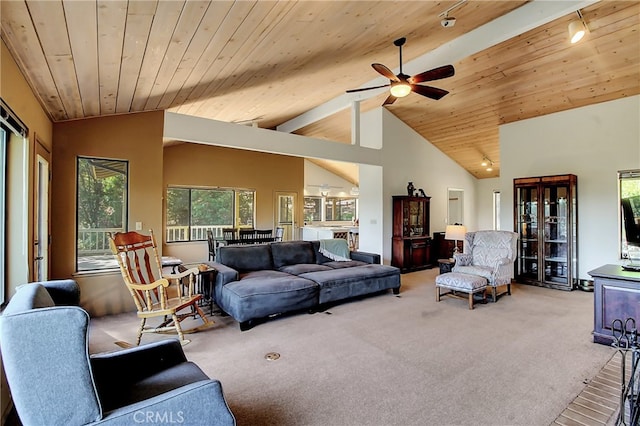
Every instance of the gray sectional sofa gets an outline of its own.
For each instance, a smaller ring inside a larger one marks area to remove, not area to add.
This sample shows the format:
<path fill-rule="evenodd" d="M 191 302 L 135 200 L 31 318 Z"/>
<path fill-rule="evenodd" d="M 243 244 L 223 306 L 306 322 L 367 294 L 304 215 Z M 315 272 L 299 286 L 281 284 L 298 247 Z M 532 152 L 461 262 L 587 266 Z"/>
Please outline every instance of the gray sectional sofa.
<path fill-rule="evenodd" d="M 215 301 L 220 308 L 239 322 L 241 330 L 247 330 L 271 315 L 303 310 L 320 310 L 330 303 L 391 289 L 398 295 L 400 287 L 400 270 L 396 267 L 380 265 L 380 255 L 355 251 L 350 254 L 351 259 L 347 261 L 334 261 L 320 253 L 320 241 L 292 241 L 258 245 L 230 246 L 220 247 L 216 262 L 209 262 L 218 271 L 214 287 Z"/>

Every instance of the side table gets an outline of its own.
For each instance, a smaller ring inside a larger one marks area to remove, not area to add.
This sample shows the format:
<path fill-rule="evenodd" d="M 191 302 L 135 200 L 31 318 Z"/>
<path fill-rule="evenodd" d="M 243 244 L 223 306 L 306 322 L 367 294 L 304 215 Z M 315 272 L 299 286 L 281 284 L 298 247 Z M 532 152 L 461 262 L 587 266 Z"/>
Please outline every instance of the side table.
<path fill-rule="evenodd" d="M 437 260 L 439 265 L 440 273 L 441 274 L 447 273 L 452 271 L 452 269 L 455 264 L 455 260 L 450 258 L 446 259 L 439 259 Z"/>
<path fill-rule="evenodd" d="M 179 266 L 179 269 L 186 270 L 194 267 L 198 268 L 199 272 L 198 276 L 196 277 L 195 288 L 196 293 L 203 295 L 198 305 L 203 306 L 208 305 L 210 309 L 209 314 L 212 315 L 215 300 L 213 289 L 217 274 L 217 270 L 206 263 L 193 263 L 191 264 L 183 264 Z"/>

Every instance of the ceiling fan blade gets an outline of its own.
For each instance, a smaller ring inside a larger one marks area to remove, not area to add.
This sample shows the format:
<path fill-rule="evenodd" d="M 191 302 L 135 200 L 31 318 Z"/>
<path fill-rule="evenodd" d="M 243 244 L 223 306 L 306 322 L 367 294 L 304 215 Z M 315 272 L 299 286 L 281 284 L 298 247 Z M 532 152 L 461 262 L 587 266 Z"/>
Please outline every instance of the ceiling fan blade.
<path fill-rule="evenodd" d="M 429 86 L 411 85 L 412 91 L 423 96 L 436 100 L 440 99 L 444 96 L 449 93 L 447 90 L 441 89 Z"/>
<path fill-rule="evenodd" d="M 382 106 L 387 105 L 393 104 L 396 100 L 397 98 L 394 96 L 390 94 L 385 100 L 382 105 Z"/>
<path fill-rule="evenodd" d="M 412 84 L 419 83 L 427 81 L 431 81 L 445 78 L 452 77 L 455 73 L 454 67 L 451 65 L 446 65 L 441 67 L 435 68 L 413 76 L 408 80 Z"/>
<path fill-rule="evenodd" d="M 382 64 L 377 63 L 373 63 L 372 66 L 378 73 L 391 80 L 392 81 L 400 81 L 397 77 L 389 68 Z"/>
<path fill-rule="evenodd" d="M 384 85 L 376 86 L 364 88 L 356 89 L 351 89 L 346 91 L 346 93 L 351 93 L 369 90 L 381 88 L 386 87 L 387 87 L 391 84 L 386 84 Z"/>

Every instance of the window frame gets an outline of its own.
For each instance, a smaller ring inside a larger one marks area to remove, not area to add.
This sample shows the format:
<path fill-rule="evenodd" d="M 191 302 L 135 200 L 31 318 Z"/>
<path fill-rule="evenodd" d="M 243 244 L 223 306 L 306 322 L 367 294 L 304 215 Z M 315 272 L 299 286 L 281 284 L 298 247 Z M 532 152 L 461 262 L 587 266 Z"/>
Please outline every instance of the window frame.
<path fill-rule="evenodd" d="M 78 273 L 88 273 L 101 271 L 118 269 L 118 265 L 109 248 L 107 233 L 103 237 L 103 246 L 108 247 L 104 251 L 106 256 L 110 256 L 110 258 L 105 258 L 105 265 L 101 267 L 86 268 L 80 269 L 80 250 L 79 246 L 80 220 L 80 214 L 79 210 L 80 202 L 79 198 L 80 194 L 80 181 L 79 177 L 80 169 L 80 161 L 85 160 L 91 160 L 111 162 L 118 162 L 124 164 L 124 183 L 123 187 L 122 212 L 122 227 L 117 230 L 124 232 L 128 231 L 129 209 L 129 197 L 130 193 L 129 182 L 129 160 L 102 157 L 86 156 L 78 155 L 76 158 L 76 192 L 75 200 L 76 204 L 75 211 L 76 215 L 75 220 L 75 242 L 74 246 L 75 256 L 75 271 Z"/>

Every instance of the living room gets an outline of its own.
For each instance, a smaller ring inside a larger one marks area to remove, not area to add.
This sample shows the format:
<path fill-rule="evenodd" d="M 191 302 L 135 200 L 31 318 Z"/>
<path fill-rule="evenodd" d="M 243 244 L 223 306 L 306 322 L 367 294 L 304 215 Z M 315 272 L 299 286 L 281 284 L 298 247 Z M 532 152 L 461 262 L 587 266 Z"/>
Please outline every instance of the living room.
<path fill-rule="evenodd" d="M 432 232 L 443 231 L 447 214 L 447 188 L 462 188 L 465 195 L 464 223 L 470 231 L 493 228 L 493 191 L 501 193 L 500 222 L 502 229 L 513 229 L 513 178 L 570 173 L 579 176 L 578 278 L 589 279 L 588 271 L 608 263 L 620 263 L 619 252 L 618 170 L 640 169 L 640 99 L 637 78 L 634 92 L 617 99 L 499 126 L 500 176 L 479 180 L 387 110 L 381 107 L 361 114 L 361 145 L 355 146 L 162 111 L 145 112 L 54 122 L 41 104 L 3 40 L 0 96 L 35 136 L 11 145 L 7 197 L 8 225 L 7 229 L 6 298 L 10 297 L 18 285 L 32 280 L 33 236 L 33 190 L 34 154 L 41 148 L 51 156 L 51 235 L 50 278 L 75 278 L 81 286 L 82 304 L 94 317 L 130 311 L 133 305 L 117 271 L 76 274 L 76 156 L 124 159 L 129 161 L 129 226 L 141 221 L 144 229 L 153 229 L 160 235 L 164 229 L 165 191 L 170 185 L 256 188 L 257 195 L 256 227 L 273 226 L 273 191 L 289 191 L 304 194 L 304 157 L 359 163 L 360 249 L 381 254 L 386 265 L 391 259 L 391 196 L 405 193 L 408 180 L 431 196 Z M 162 252 L 196 262 L 206 256 L 205 242 L 162 245 Z M 186 142 L 164 145 L 165 140 Z M 239 174 L 240 166 L 248 164 L 247 170 Z M 7 390 L 3 388 L 3 410 Z"/>

